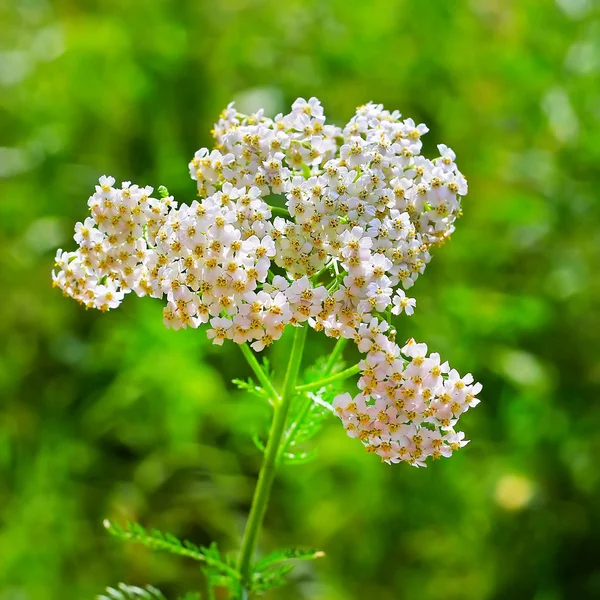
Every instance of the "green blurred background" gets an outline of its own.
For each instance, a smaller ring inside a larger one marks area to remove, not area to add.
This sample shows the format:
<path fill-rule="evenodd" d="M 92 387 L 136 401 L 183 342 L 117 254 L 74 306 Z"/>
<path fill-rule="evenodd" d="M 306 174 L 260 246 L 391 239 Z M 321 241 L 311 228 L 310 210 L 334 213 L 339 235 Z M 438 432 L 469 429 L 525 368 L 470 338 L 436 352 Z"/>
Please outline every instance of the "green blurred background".
<path fill-rule="evenodd" d="M 266 409 L 231 386 L 231 377 L 250 374 L 235 345 L 213 348 L 199 331 L 167 331 L 161 322 L 161 303 L 129 297 L 118 311 L 105 314 L 84 310 L 49 286 L 55 248 L 73 248 L 72 226 L 86 214 L 86 201 L 99 174 L 167 188 L 181 201 L 196 193 L 186 165 L 196 148 L 210 144 L 209 129 L 223 106 L 235 98 L 242 109 L 285 110 L 297 96 L 319 96 L 330 120 L 343 125 L 357 106 L 371 99 L 428 124 L 427 152 L 443 141 L 454 149 L 471 186 L 453 241 L 440 250 L 414 289 L 418 312 L 399 322 L 400 337 L 425 341 L 461 372 L 471 371 L 484 385 L 481 405 L 460 421 L 472 443 L 461 452 L 426 469 L 382 465 L 332 419 L 318 438 L 319 460 L 285 469 L 277 483 L 260 546 L 309 545 L 325 550 L 327 558 L 298 568 L 293 582 L 270 598 L 329 600 L 379 599 L 460 600 L 503 599 L 565 600 L 600 598 L 600 359 L 599 197 L 600 157 L 600 9 L 595 0 L 331 1 L 226 0 L 185 2 L 4 0 L 0 5 L 0 600 L 77 600 L 95 597 L 108 583 L 155 584 L 170 596 L 203 586 L 197 564 L 121 544 L 103 533 L 102 518 L 133 519 L 205 543 L 215 539 L 224 550 L 237 548 L 260 461 L 249 434 L 265 431 Z M 309 339 L 311 355 L 329 351 L 331 342 L 313 332 Z M 270 353 L 276 368 L 285 357 L 286 339 Z"/>

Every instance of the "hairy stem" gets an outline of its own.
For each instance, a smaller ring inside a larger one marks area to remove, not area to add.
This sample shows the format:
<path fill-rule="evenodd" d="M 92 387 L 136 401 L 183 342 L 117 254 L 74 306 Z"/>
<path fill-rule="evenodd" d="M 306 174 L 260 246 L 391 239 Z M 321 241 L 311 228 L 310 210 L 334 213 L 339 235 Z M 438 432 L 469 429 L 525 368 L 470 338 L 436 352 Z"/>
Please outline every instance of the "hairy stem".
<path fill-rule="evenodd" d="M 295 329 L 294 339 L 284 383 L 281 393 L 273 403 L 274 410 L 273 418 L 265 451 L 263 463 L 260 472 L 242 542 L 238 564 L 244 595 L 248 587 L 250 576 L 250 570 L 259 532 L 264 518 L 277 466 L 279 451 L 283 436 L 287 417 L 292 399 L 295 393 L 296 383 L 301 363 L 307 329 L 306 325 Z"/>

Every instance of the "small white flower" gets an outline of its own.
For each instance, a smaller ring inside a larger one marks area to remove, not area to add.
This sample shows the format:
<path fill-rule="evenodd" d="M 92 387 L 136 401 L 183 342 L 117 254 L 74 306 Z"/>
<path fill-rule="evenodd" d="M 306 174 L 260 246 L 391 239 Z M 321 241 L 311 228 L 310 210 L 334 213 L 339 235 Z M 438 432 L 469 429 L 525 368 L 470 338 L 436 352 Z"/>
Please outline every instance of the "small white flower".
<path fill-rule="evenodd" d="M 233 324 L 233 323 L 229 318 L 215 317 L 210 320 L 211 328 L 207 332 L 207 336 L 209 339 L 213 339 L 213 344 L 222 345 L 224 340 L 230 336 L 230 330 Z"/>
<path fill-rule="evenodd" d="M 414 309 L 416 305 L 416 299 L 407 297 L 404 291 L 398 288 L 392 300 L 394 306 L 391 310 L 392 314 L 397 315 L 401 314 L 403 312 L 409 316 L 414 313 Z"/>

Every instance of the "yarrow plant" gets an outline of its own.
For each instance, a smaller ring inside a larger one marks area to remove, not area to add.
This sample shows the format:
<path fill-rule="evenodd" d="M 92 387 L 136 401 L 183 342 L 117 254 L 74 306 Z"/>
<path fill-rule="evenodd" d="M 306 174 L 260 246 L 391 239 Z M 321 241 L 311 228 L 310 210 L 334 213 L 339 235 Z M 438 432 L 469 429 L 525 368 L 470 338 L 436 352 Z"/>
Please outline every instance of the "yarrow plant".
<path fill-rule="evenodd" d="M 107 523 L 108 530 L 120 537 L 201 560 L 207 572 L 210 586 L 225 586 L 234 598 L 247 598 L 281 583 L 289 568 L 285 561 L 296 558 L 315 558 L 323 553 L 297 550 L 280 551 L 254 562 L 256 544 L 277 466 L 309 457 L 297 448 L 312 437 L 328 413 L 338 417 L 347 433 L 384 462 L 426 466 L 426 460 L 447 457 L 467 443 L 462 432 L 454 430 L 460 415 L 476 405 L 481 387 L 470 374 L 463 378 L 424 343 L 397 344 L 393 316 L 413 313 L 417 301 L 406 295 L 431 260 L 431 251 L 448 240 L 461 213 L 461 197 L 467 194 L 467 182 L 455 164 L 455 153 L 445 145 L 438 145 L 439 157 L 429 160 L 420 154 L 427 127 L 372 103 L 361 106 L 343 129 L 327 123 L 319 100 L 298 98 L 289 114 L 268 118 L 261 110 L 251 115 L 241 115 L 231 103 L 214 126 L 215 149 L 199 149 L 188 166 L 197 185 L 198 199 L 179 205 L 164 187 L 142 187 L 126 182 L 115 188 L 115 178 L 103 176 L 88 202 L 91 215 L 75 226 L 76 251 L 57 251 L 53 283 L 84 306 L 106 311 L 118 307 L 128 293 L 165 300 L 164 324 L 172 329 L 205 327 L 208 338 L 218 346 L 229 340 L 239 345 L 260 385 L 237 380 L 238 385 L 266 399 L 273 408 L 273 421 L 264 450 L 264 460 L 238 557 L 222 558 L 215 546 L 200 548 L 156 531 L 147 532 L 137 524 L 125 528 Z M 276 390 L 269 371 L 254 355 L 278 340 L 288 326 L 296 330 L 282 389 Z M 300 366 L 308 327 L 338 341 L 330 355 L 307 370 L 302 384 Z M 357 365 L 344 368 L 341 352 L 350 339 L 364 356 Z M 340 393 L 340 382 L 359 374 L 357 394 Z M 130 588 L 123 585 L 111 598 Z"/>

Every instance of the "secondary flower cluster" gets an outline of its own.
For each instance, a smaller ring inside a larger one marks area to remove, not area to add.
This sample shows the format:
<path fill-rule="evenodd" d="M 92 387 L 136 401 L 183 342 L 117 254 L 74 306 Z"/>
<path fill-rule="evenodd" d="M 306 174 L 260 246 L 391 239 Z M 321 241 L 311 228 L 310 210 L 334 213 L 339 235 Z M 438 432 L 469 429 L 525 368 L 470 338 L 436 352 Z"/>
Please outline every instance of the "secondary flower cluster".
<path fill-rule="evenodd" d="M 105 311 L 117 307 L 127 292 L 133 290 L 140 296 L 152 293 L 157 284 L 152 272 L 158 261 L 156 253 L 149 251 L 147 240 L 154 239 L 165 221 L 168 211 L 176 206 L 171 197 L 151 198 L 153 188 L 134 185 L 124 181 L 121 189 L 114 189 L 115 178 L 102 176 L 94 194 L 87 201 L 92 216 L 76 224 L 74 239 L 80 247 L 74 252 L 57 251 L 56 264 L 59 268 L 58 273 L 53 272 L 53 283 L 61 288 L 64 292 L 85 305 Z"/>
<path fill-rule="evenodd" d="M 461 414 L 480 403 L 476 396 L 481 389 L 481 384 L 474 384 L 470 373 L 463 378 L 445 362 L 441 365 L 438 353 L 427 356 L 427 344 L 417 344 L 411 338 L 402 349 L 385 335 L 388 325 L 375 321 L 361 326 L 359 348 L 368 354 L 360 363 L 361 375 L 358 386 L 362 391 L 353 398 L 349 393 L 337 396 L 333 403 L 336 414 L 340 417 L 349 436 L 359 438 L 370 452 L 378 454 L 386 463 L 406 461 L 415 466 L 424 466 L 427 458 L 447 457 L 467 443 L 462 432 L 456 433 L 453 428 Z"/>
<path fill-rule="evenodd" d="M 189 164 L 191 177 L 197 182 L 198 200 L 178 206 L 162 187 L 158 199 L 151 196 L 153 188 L 140 188 L 127 182 L 115 189 L 113 178 L 103 177 L 89 201 L 92 216 L 76 226 L 75 240 L 80 246 L 75 252 L 58 252 L 53 280 L 64 292 L 89 307 L 105 310 L 117 307 L 128 292 L 165 299 L 164 324 L 175 329 L 208 323 L 208 336 L 218 345 L 226 339 L 261 350 L 280 337 L 287 325 L 307 324 L 330 337 L 354 338 L 367 355 L 361 385 L 364 393 L 339 410 L 347 428 L 388 461 L 407 460 L 419 465 L 426 455 L 441 456 L 453 441 L 451 426 L 460 413 L 438 397 L 444 371 L 433 387 L 418 389 L 414 398 L 426 397 L 421 405 L 412 398 L 403 412 L 396 405 L 411 390 L 414 365 L 400 371 L 399 349 L 392 340 L 366 349 L 367 331 L 387 331 L 392 314 L 412 314 L 416 301 L 405 294 L 430 261 L 430 249 L 448 239 L 461 212 L 460 199 L 467 191 L 466 181 L 455 165 L 453 151 L 439 144 L 440 157 L 430 160 L 420 155 L 425 127 L 372 103 L 360 107 L 344 129 L 327 124 L 319 100 L 297 99 L 289 114 L 268 118 L 261 111 L 246 117 L 229 105 L 214 127 L 215 150 L 200 149 Z M 379 407 L 389 400 L 387 423 L 405 424 L 391 436 L 373 434 L 377 429 L 386 430 L 377 419 L 367 422 L 364 415 L 373 413 L 369 398 Z M 435 428 L 440 441 L 415 444 L 413 437 L 429 439 L 429 427 Z M 392 383 L 398 386 L 397 398 L 385 396 Z M 398 431 L 413 441 L 399 446 Z"/>

